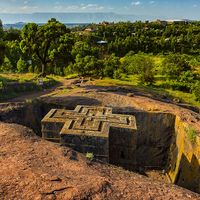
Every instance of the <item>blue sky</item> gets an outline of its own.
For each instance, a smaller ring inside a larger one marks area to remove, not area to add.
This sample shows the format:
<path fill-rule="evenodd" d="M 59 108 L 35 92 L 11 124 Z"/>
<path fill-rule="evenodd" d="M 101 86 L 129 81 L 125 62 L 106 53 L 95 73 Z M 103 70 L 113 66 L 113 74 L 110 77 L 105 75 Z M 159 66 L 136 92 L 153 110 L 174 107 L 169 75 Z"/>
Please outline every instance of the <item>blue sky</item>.
<path fill-rule="evenodd" d="M 148 15 L 164 16 L 170 18 L 181 18 L 200 19 L 200 0 L 41 0 L 0 0 L 0 13 L 22 13 L 45 12 L 113 12 L 125 14 Z"/>

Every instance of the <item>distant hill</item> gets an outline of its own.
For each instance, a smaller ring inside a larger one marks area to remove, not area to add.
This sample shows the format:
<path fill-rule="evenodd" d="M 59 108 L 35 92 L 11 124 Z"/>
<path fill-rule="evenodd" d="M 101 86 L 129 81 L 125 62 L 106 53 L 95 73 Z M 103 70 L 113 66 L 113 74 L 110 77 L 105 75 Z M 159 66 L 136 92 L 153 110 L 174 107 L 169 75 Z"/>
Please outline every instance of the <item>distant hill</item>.
<path fill-rule="evenodd" d="M 5 24 L 12 24 L 20 22 L 28 23 L 27 22 L 43 23 L 47 22 L 47 20 L 51 18 L 55 18 L 60 21 L 64 23 L 98 23 L 104 21 L 112 22 L 125 21 L 130 21 L 143 20 L 141 21 L 147 20 L 151 20 L 159 18 L 161 17 L 156 16 L 146 16 L 142 15 L 140 16 L 132 15 L 128 15 L 113 13 L 114 12 L 105 13 L 101 12 L 103 13 L 40 13 L 22 14 L 18 13 L 12 14 L 7 13 L 5 14 L 0 13 L 0 18 L 3 22 Z"/>
<path fill-rule="evenodd" d="M 12 28 L 21 30 L 25 24 L 26 24 L 28 23 L 20 22 L 18 23 L 8 24 L 4 24 L 3 27 L 5 30 L 8 29 Z M 79 26 L 86 26 L 89 24 L 87 23 L 65 23 L 66 26 L 70 28 L 71 28 Z M 45 23 L 36 23 L 39 25 L 43 25 Z"/>

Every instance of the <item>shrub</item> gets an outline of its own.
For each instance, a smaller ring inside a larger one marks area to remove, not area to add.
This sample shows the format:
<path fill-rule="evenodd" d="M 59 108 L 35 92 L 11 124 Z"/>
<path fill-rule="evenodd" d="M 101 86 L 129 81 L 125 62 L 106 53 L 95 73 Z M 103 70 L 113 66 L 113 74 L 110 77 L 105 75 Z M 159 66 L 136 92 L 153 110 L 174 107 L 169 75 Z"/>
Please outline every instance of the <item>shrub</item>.
<path fill-rule="evenodd" d="M 71 74 L 74 74 L 73 67 L 73 63 L 71 63 L 66 67 L 65 67 L 63 71 L 64 71 L 64 75 L 67 76 Z"/>
<path fill-rule="evenodd" d="M 200 81 L 198 81 L 193 85 L 192 90 L 192 92 L 195 96 L 198 101 L 200 101 Z"/>
<path fill-rule="evenodd" d="M 197 134 L 196 130 L 192 127 L 190 126 L 187 131 L 187 135 L 189 140 L 193 143 L 195 143 Z"/>
<path fill-rule="evenodd" d="M 86 158 L 90 160 L 93 160 L 94 158 L 94 154 L 92 153 L 87 152 L 86 154 Z"/>
<path fill-rule="evenodd" d="M 181 73 L 178 79 L 178 81 L 186 84 L 190 84 L 190 85 L 194 82 L 195 78 L 195 74 L 191 71 L 185 71 Z"/>
<path fill-rule="evenodd" d="M 26 71 L 27 65 L 26 67 L 26 62 L 21 58 L 20 58 L 17 63 L 17 69 L 19 73 L 24 72 Z"/>
<path fill-rule="evenodd" d="M 191 85 L 183 82 L 180 82 L 171 80 L 167 80 L 167 81 L 161 84 L 160 86 L 163 88 L 169 89 L 182 91 L 185 92 L 190 92 L 191 88 Z"/>
<path fill-rule="evenodd" d="M 122 77 L 122 73 L 120 69 L 119 69 L 115 71 L 113 77 L 115 79 L 121 79 Z"/>
<path fill-rule="evenodd" d="M 1 71 L 4 72 L 13 72 L 14 71 L 12 65 L 10 61 L 6 56 L 4 59 L 3 65 L 2 63 Z"/>
<path fill-rule="evenodd" d="M 31 73 L 35 72 L 34 71 L 34 69 L 32 65 L 31 64 L 28 68 L 28 72 Z"/>
<path fill-rule="evenodd" d="M 3 90 L 4 86 L 3 82 L 1 80 L 0 82 L 0 90 Z"/>

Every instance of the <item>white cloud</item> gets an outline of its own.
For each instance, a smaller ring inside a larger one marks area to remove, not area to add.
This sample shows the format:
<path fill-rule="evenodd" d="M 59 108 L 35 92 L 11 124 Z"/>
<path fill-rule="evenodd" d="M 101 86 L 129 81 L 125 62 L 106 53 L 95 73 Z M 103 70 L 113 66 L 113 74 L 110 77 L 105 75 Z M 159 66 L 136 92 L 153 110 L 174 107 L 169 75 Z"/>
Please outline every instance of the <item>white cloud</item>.
<path fill-rule="evenodd" d="M 72 5 L 62 5 L 58 3 L 54 6 L 54 9 L 61 11 L 81 11 L 79 10 L 88 11 L 96 11 L 105 9 L 105 7 L 101 5 L 97 4 L 88 4 Z M 109 9 L 111 9 L 110 7 Z"/>
<path fill-rule="evenodd" d="M 1 10 L 1 13 L 26 13 L 35 12 L 39 9 L 38 8 L 37 6 L 29 6 L 25 4 L 24 5 L 24 6 L 13 7 L 9 8 L 5 8 Z"/>
<path fill-rule="evenodd" d="M 195 4 L 192 6 L 195 8 L 199 7 Z"/>
<path fill-rule="evenodd" d="M 133 1 L 131 4 L 131 5 L 136 6 L 137 6 L 141 5 L 141 2 L 139 1 Z"/>
<path fill-rule="evenodd" d="M 154 1 L 149 1 L 149 4 L 154 4 L 156 2 Z"/>
<path fill-rule="evenodd" d="M 93 10 L 93 9 L 96 10 L 100 10 L 104 9 L 104 7 L 97 4 L 85 4 L 87 5 L 82 4 L 81 7 L 82 10 L 88 10 L 86 9 Z"/>

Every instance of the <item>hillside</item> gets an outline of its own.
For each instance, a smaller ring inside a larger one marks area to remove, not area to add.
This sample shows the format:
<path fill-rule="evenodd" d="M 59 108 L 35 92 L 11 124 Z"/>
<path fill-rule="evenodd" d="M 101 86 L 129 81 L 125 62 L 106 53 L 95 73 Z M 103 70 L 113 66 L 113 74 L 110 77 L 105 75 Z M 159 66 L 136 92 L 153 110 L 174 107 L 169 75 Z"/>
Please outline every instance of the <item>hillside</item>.
<path fill-rule="evenodd" d="M 69 13 L 71 12 L 65 13 L 55 13 L 57 12 L 51 13 L 44 12 L 42 13 L 28 13 L 30 14 L 17 13 L 13 14 L 13 13 L 0 14 L 0 19 L 1 19 L 6 23 L 28 22 L 29 22 L 33 21 L 37 23 L 43 23 L 50 19 L 52 17 L 57 19 L 64 23 L 98 23 L 104 21 L 114 22 L 123 21 L 131 21 L 152 19 L 160 18 L 157 16 L 145 16 L 131 15 L 119 14 L 112 12 L 79 12 Z"/>

